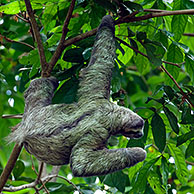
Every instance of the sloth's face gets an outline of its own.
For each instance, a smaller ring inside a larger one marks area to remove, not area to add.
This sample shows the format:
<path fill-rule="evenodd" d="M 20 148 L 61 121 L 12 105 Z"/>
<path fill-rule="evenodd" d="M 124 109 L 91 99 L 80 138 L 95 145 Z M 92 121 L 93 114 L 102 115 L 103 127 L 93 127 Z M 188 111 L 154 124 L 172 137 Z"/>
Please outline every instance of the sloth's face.
<path fill-rule="evenodd" d="M 134 123 L 129 123 L 131 124 L 126 125 L 124 130 L 122 130 L 122 135 L 126 136 L 127 137 L 137 139 L 137 138 L 141 138 L 143 135 L 144 120 L 143 119 L 139 117 L 139 118 L 134 121 L 132 122 Z"/>

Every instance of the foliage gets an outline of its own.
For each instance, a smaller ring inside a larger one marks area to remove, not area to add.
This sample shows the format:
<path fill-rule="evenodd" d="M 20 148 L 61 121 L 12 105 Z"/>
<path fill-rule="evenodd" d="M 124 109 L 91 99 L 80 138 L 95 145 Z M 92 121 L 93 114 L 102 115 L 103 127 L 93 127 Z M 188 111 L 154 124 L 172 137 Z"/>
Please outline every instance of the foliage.
<path fill-rule="evenodd" d="M 102 17 L 106 14 L 111 12 L 115 19 L 139 12 L 132 16 L 131 22 L 124 22 L 116 26 L 117 48 L 117 57 L 112 82 L 112 100 L 135 111 L 145 119 L 144 137 L 138 140 L 130 139 L 120 136 L 111 138 L 108 146 L 112 148 L 131 147 L 139 146 L 145 148 L 147 152 L 147 157 L 145 161 L 128 169 L 101 177 L 79 178 L 72 177 L 69 166 L 62 166 L 59 174 L 70 179 L 85 194 L 100 193 L 99 190 L 117 194 L 122 193 L 130 194 L 143 193 L 172 193 L 176 191 L 180 194 L 194 193 L 194 111 L 194 37 L 185 35 L 194 31 L 194 16 L 181 14 L 149 18 L 144 20 L 135 21 L 133 17 L 144 16 L 143 9 L 155 9 L 167 11 L 190 9 L 194 8 L 194 2 L 186 0 L 169 1 L 165 0 L 138 0 L 134 2 L 125 1 L 119 5 L 117 1 L 101 0 L 77 0 L 72 17 L 69 24 L 67 38 L 72 38 L 91 30 L 98 26 Z M 0 10 L 0 39 L 1 43 L 0 50 L 0 115 L 23 113 L 24 104 L 23 99 L 23 92 L 29 86 L 29 81 L 40 76 L 41 68 L 38 52 L 26 11 L 25 2 L 13 0 L 2 0 Z M 86 66 L 90 58 L 94 37 L 90 36 L 65 48 L 52 73 L 61 81 L 58 90 L 54 96 L 53 103 L 70 103 L 76 100 L 76 93 L 78 85 L 78 76 L 82 68 Z M 71 2 L 51 0 L 45 1 L 31 0 L 32 6 L 39 27 L 47 61 L 51 59 L 60 39 L 65 18 Z M 24 185 L 35 180 L 37 176 L 33 168 L 37 169 L 38 164 L 35 158 L 31 159 L 28 153 L 23 150 L 5 187 Z M 7 145 L 5 137 L 10 133 L 10 128 L 20 121 L 15 119 L 1 119 L 0 132 L 0 173 L 5 166 L 14 145 Z M 76 193 L 74 187 L 58 177 L 57 182 L 49 182 L 45 186 L 50 193 Z M 25 189 L 14 193 L 34 193 L 34 189 Z M 47 165 L 47 171 L 51 172 L 52 166 Z"/>

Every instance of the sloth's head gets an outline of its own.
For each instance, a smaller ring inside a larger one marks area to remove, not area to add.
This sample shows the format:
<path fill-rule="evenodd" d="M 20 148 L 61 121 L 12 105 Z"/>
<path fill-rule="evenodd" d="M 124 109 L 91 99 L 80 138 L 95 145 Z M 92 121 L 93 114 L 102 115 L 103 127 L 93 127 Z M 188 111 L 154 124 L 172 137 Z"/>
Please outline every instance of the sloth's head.
<path fill-rule="evenodd" d="M 143 135 L 144 120 L 138 115 L 129 109 L 122 107 L 123 108 L 119 107 L 121 108 L 122 116 L 121 123 L 122 121 L 122 126 L 120 130 L 120 133 L 125 136 L 131 138 L 141 138 Z"/>
<path fill-rule="evenodd" d="M 130 138 L 141 138 L 143 135 L 144 120 L 140 117 L 137 114 L 137 118 L 135 120 L 134 119 L 132 123 L 128 123 L 128 125 L 126 125 L 124 130 L 122 130 L 121 134 L 122 132 L 122 136 L 123 135 Z"/>

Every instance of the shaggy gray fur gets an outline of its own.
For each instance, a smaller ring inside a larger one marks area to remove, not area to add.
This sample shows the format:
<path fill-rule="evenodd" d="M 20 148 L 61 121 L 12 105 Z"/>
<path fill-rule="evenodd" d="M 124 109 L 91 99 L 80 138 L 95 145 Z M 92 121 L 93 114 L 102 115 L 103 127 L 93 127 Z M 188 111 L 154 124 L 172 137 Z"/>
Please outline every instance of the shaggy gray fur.
<path fill-rule="evenodd" d="M 25 109 L 23 118 L 21 122 L 16 128 L 17 128 L 10 136 L 11 141 L 19 143 L 23 143 L 27 151 L 35 156 L 41 161 L 54 165 L 61 165 L 70 163 L 72 171 L 75 176 L 85 176 L 102 175 L 126 168 L 134 165 L 139 162 L 144 160 L 146 156 L 146 152 L 140 148 L 130 148 L 114 149 L 110 150 L 105 147 L 108 139 L 111 135 L 120 134 L 133 138 L 138 138 L 142 136 L 142 129 L 144 122 L 139 116 L 127 108 L 121 107 L 109 101 L 110 91 L 110 84 L 115 55 L 114 22 L 111 16 L 104 16 L 98 30 L 89 66 L 82 71 L 80 81 L 80 86 L 78 92 L 78 103 L 68 104 L 59 104 L 51 105 L 53 94 L 58 85 L 57 81 L 54 77 L 46 78 L 36 79 L 31 82 L 30 86 L 25 93 Z"/>

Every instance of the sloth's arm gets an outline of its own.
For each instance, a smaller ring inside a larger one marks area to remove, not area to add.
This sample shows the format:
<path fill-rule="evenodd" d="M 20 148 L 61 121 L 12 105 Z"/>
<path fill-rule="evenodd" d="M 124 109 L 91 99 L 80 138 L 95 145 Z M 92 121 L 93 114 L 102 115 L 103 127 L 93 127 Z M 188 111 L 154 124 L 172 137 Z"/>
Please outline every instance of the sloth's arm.
<path fill-rule="evenodd" d="M 114 27 L 114 21 L 111 16 L 105 16 L 102 20 L 101 24 L 98 29 L 97 35 L 96 36 L 96 40 L 94 45 L 92 55 L 89 64 L 87 68 L 83 70 L 80 83 L 80 88 L 78 92 L 79 101 L 83 102 L 87 100 L 85 99 L 92 100 L 104 98 L 108 99 L 109 98 L 110 90 L 110 84 L 112 76 L 112 70 L 114 66 L 115 50 L 116 49 L 114 35 L 115 28 Z"/>
<path fill-rule="evenodd" d="M 25 112 L 30 110 L 36 107 L 41 107 L 46 106 L 50 104 L 52 100 L 53 94 L 55 90 L 58 86 L 58 83 L 56 79 L 57 78 L 51 77 L 47 78 L 44 78 L 36 79 L 32 81 L 29 87 L 25 92 L 24 96 L 25 100 Z"/>

